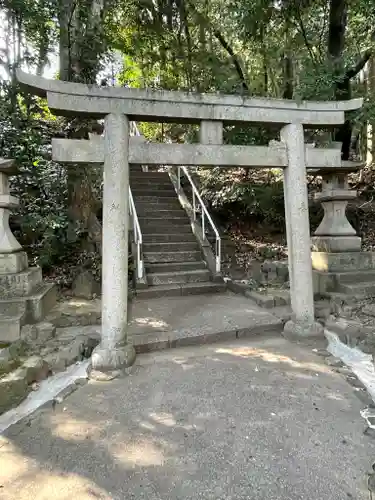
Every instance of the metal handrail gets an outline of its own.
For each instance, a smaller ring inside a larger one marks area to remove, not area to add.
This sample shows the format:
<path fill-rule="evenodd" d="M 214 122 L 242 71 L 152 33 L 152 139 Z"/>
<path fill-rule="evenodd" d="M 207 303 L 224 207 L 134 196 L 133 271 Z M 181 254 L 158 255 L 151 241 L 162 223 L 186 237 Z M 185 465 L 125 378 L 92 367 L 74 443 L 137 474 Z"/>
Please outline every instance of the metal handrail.
<path fill-rule="evenodd" d="M 178 193 L 181 189 L 181 169 L 191 185 L 193 197 L 193 220 L 196 221 L 196 199 L 197 199 L 202 210 L 202 237 L 204 241 L 206 237 L 205 230 L 206 230 L 205 217 L 206 217 L 212 228 L 215 234 L 216 239 L 215 248 L 215 254 L 216 272 L 220 274 L 221 266 L 221 239 L 218 231 L 197 189 L 189 173 L 187 168 L 183 166 L 178 166 Z"/>
<path fill-rule="evenodd" d="M 136 264 L 137 272 L 137 278 L 142 280 L 144 272 L 143 249 L 142 250 L 143 239 L 138 217 L 132 193 L 130 186 L 129 187 L 129 212 L 133 222 L 134 242 L 137 248 Z M 130 122 L 130 136 L 140 136 L 141 134 L 135 122 Z"/>
<path fill-rule="evenodd" d="M 133 196 L 129 185 L 129 211 L 132 218 L 134 235 L 134 241 L 137 247 L 137 278 L 142 280 L 144 270 L 143 255 L 142 246 L 143 240 L 138 218 L 135 206 Z"/>

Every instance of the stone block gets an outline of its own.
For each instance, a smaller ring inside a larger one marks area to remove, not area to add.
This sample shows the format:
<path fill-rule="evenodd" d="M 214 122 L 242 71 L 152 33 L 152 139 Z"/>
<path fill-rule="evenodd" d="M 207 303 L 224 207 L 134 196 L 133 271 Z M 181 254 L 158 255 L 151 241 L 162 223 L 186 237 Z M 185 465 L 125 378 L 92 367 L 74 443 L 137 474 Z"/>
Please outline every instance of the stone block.
<path fill-rule="evenodd" d="M 313 251 L 311 255 L 312 257 L 312 263 L 313 269 L 319 271 L 338 272 L 347 271 L 370 270 L 375 269 L 375 252 L 343 252 L 339 253 L 319 252 Z"/>
<path fill-rule="evenodd" d="M 0 414 L 1 414 L 19 404 L 27 395 L 29 391 L 25 370 L 19 368 L 16 370 L 1 378 L 0 379 Z"/>
<path fill-rule="evenodd" d="M 322 272 L 314 270 L 313 273 L 313 286 L 314 294 L 319 294 L 323 295 L 327 292 L 334 291 L 336 287 L 336 282 L 334 273 Z"/>
<path fill-rule="evenodd" d="M 31 294 L 34 289 L 42 282 L 42 270 L 38 267 L 33 267 L 18 273 L 0 274 L 0 296 L 3 298 L 20 297 Z"/>
<path fill-rule="evenodd" d="M 290 295 L 290 291 L 288 290 L 271 290 L 273 291 L 269 291 L 269 295 L 272 295 L 274 300 L 274 306 L 281 306 L 290 305 L 291 301 Z"/>
<path fill-rule="evenodd" d="M 6 316 L 0 315 L 0 342 L 7 344 L 8 343 L 13 342 L 19 339 L 21 330 L 22 318 L 23 314 L 22 313 L 17 316 Z"/>
<path fill-rule="evenodd" d="M 12 357 L 10 352 L 8 348 L 2 348 L 4 349 L 0 349 L 0 376 L 6 373 L 8 373 L 17 367 L 18 363 L 18 361 Z"/>
<path fill-rule="evenodd" d="M 375 305 L 371 304 L 368 304 L 362 308 L 362 312 L 367 315 L 374 317 L 375 317 Z"/>
<path fill-rule="evenodd" d="M 0 314 L 7 316 L 12 316 L 6 312 L 8 310 L 24 310 L 25 312 L 21 324 L 30 323 L 34 323 L 42 321 L 51 308 L 56 304 L 56 289 L 55 285 L 46 283 L 48 284 L 43 284 L 39 287 L 32 294 L 22 297 L 0 298 Z"/>
<path fill-rule="evenodd" d="M 318 301 L 314 303 L 315 315 L 316 318 L 326 320 L 330 317 L 332 310 L 332 309 L 331 305 L 329 301 Z"/>
<path fill-rule="evenodd" d="M 90 357 L 95 347 L 99 344 L 99 339 L 82 335 L 75 338 L 74 340 L 64 347 L 59 349 L 57 352 L 53 352 L 47 355 L 44 359 L 49 365 L 53 372 L 57 372 L 65 370 L 66 367 L 76 362 Z"/>
<path fill-rule="evenodd" d="M 28 266 L 28 260 L 26 252 L 21 251 L 14 253 L 8 253 L 4 254 L 0 253 L 0 275 L 12 273 L 18 273 L 24 271 Z"/>
<path fill-rule="evenodd" d="M 332 320 L 328 319 L 325 323 L 325 328 L 330 331 L 336 334 L 342 342 L 352 347 L 356 346 L 360 342 L 366 337 L 366 330 L 360 322 L 352 320 L 341 318 L 336 319 L 338 320 Z"/>
<path fill-rule="evenodd" d="M 39 290 L 31 295 L 27 298 L 27 318 L 30 322 L 39 322 L 43 320 L 47 314 L 55 305 L 57 301 L 57 292 L 55 284 L 46 283 L 41 286 Z"/>
<path fill-rule="evenodd" d="M 27 352 L 28 348 L 28 344 L 22 339 L 18 339 L 18 340 L 12 343 L 8 348 L 12 358 L 17 359 L 17 358 L 25 356 Z"/>
<path fill-rule="evenodd" d="M 328 252 L 332 253 L 337 252 L 360 252 L 362 243 L 360 237 L 356 236 L 315 236 L 311 238 L 312 247 L 313 251 L 322 252 Z"/>
<path fill-rule="evenodd" d="M 96 295 L 100 294 L 100 285 L 95 279 L 92 273 L 88 270 L 87 270 L 80 273 L 75 279 L 72 286 L 72 290 L 73 296 L 86 299 L 92 299 Z"/>
<path fill-rule="evenodd" d="M 32 356 L 23 363 L 22 367 L 26 372 L 26 378 L 28 385 L 34 382 L 38 382 L 48 377 L 50 370 L 48 363 L 39 356 Z"/>
<path fill-rule="evenodd" d="M 273 296 L 254 291 L 247 291 L 246 293 L 245 291 L 245 296 L 255 301 L 257 305 L 261 307 L 268 308 L 273 308 L 275 304 L 274 305 L 274 300 Z"/>
<path fill-rule="evenodd" d="M 291 340 L 295 339 L 315 337 L 324 337 L 324 332 L 323 327 L 320 323 L 316 322 L 309 324 L 290 320 L 285 323 L 283 333 L 284 337 Z"/>
<path fill-rule="evenodd" d="M 276 270 L 278 278 L 282 283 L 287 282 L 289 279 L 289 272 L 288 261 L 279 261 L 277 262 L 276 263 Z"/>
<path fill-rule="evenodd" d="M 54 337 L 56 332 L 56 327 L 52 323 L 44 322 L 35 324 L 23 326 L 21 330 L 21 337 L 27 342 L 32 345 L 44 344 L 48 340 Z"/>

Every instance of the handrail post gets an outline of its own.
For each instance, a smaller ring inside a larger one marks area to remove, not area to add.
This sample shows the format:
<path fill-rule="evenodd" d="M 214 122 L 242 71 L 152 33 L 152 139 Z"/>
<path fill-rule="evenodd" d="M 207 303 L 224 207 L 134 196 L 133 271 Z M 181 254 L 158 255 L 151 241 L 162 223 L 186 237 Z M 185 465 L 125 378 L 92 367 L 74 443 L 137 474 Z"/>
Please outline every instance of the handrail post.
<path fill-rule="evenodd" d="M 193 204 L 193 217 L 194 223 L 196 220 L 196 198 L 202 210 L 202 236 L 204 241 L 205 237 L 206 223 L 205 219 L 206 217 L 213 230 L 215 234 L 216 240 L 215 245 L 216 261 L 216 265 L 215 267 L 216 273 L 220 273 L 221 267 L 221 239 L 218 231 L 198 191 L 186 167 L 182 166 L 181 168 L 183 172 L 190 184 L 192 188 Z"/>

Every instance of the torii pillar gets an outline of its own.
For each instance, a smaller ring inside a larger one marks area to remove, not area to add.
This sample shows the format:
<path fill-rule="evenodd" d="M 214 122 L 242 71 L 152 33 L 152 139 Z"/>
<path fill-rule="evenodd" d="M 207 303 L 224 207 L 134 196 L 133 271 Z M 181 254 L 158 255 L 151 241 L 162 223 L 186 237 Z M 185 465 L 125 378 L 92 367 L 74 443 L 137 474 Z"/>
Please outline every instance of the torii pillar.
<path fill-rule="evenodd" d="M 102 323 L 101 344 L 93 351 L 91 378 L 112 378 L 125 368 L 131 366 L 134 362 L 136 355 L 133 345 L 129 344 L 127 339 L 128 273 L 128 230 L 129 220 L 128 216 L 129 168 L 129 121 L 126 115 L 119 113 L 105 116 L 103 206 L 102 257 Z"/>

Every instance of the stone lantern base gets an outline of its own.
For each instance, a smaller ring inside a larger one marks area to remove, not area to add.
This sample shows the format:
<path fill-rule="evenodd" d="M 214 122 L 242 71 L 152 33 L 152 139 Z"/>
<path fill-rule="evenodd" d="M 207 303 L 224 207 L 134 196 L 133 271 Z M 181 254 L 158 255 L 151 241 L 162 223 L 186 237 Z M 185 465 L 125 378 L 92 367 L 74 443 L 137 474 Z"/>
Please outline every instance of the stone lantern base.
<path fill-rule="evenodd" d="M 18 200 L 9 194 L 8 176 L 17 173 L 11 160 L 0 159 L 0 342 L 5 343 L 16 341 L 20 338 L 21 327 L 25 324 L 40 322 L 46 314 L 56 303 L 56 289 L 54 285 L 43 283 L 41 269 L 37 267 L 29 268 L 27 256 L 9 228 L 9 219 L 10 209 L 17 206 Z"/>
<path fill-rule="evenodd" d="M 346 216 L 346 208 L 348 201 L 356 197 L 357 193 L 349 190 L 347 174 L 361 166 L 350 162 L 343 162 L 343 166 L 335 171 L 323 170 L 319 172 L 323 179 L 323 185 L 322 192 L 315 197 L 322 203 L 324 210 L 324 216 L 322 221 L 311 240 L 312 246 L 312 260 L 314 293 L 317 295 L 334 297 L 335 296 L 363 298 L 375 295 L 375 252 L 361 252 L 361 238 L 357 235 L 355 230 L 350 224 Z"/>
<path fill-rule="evenodd" d="M 314 290 L 315 294 L 325 296 L 332 296 L 336 294 L 357 298 L 363 298 L 375 296 L 375 252 L 338 252 L 334 253 L 324 252 L 312 252 L 312 259 Z"/>

